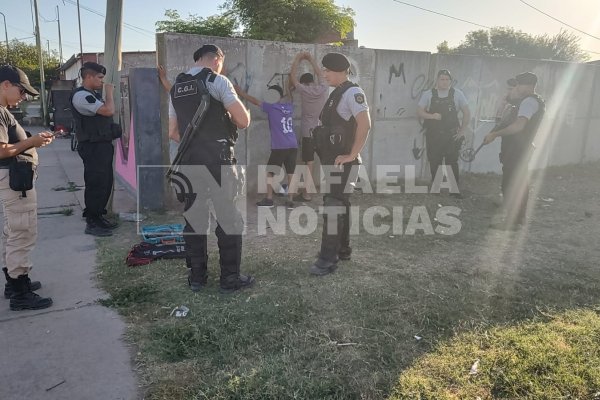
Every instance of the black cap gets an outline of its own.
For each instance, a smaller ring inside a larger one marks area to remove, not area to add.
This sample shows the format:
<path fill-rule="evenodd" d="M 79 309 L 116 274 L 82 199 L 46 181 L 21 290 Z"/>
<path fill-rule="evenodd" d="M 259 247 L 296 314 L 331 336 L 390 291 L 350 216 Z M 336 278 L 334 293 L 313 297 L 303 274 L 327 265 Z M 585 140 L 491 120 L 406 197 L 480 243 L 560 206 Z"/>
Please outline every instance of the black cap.
<path fill-rule="evenodd" d="M 26 74 L 20 69 L 11 65 L 4 65 L 0 67 L 0 82 L 7 81 L 11 82 L 11 83 L 20 85 L 26 92 L 28 94 L 34 96 L 39 95 L 39 92 L 32 87 L 28 78 Z"/>
<path fill-rule="evenodd" d="M 81 70 L 88 69 L 92 70 L 100 74 L 106 75 L 106 68 L 102 65 L 99 64 L 95 62 L 85 62 L 82 67 Z"/>
<path fill-rule="evenodd" d="M 448 76 L 452 81 L 452 76 L 449 70 L 445 69 L 442 69 L 438 71 L 437 76 L 438 78 L 443 75 Z"/>
<path fill-rule="evenodd" d="M 522 85 L 536 85 L 538 80 L 537 75 L 531 72 L 525 72 L 518 74 L 515 78 L 517 84 Z"/>
<path fill-rule="evenodd" d="M 347 71 L 350 67 L 350 63 L 346 56 L 340 53 L 328 53 L 323 57 L 322 62 L 323 67 L 327 68 L 328 70 L 336 72 L 340 72 Z"/>
<path fill-rule="evenodd" d="M 220 57 L 223 57 L 224 55 L 223 51 L 217 46 L 212 44 L 207 44 L 205 45 L 204 45 L 194 52 L 193 56 L 194 62 L 201 58 L 206 54 L 209 53 L 213 53 Z"/>

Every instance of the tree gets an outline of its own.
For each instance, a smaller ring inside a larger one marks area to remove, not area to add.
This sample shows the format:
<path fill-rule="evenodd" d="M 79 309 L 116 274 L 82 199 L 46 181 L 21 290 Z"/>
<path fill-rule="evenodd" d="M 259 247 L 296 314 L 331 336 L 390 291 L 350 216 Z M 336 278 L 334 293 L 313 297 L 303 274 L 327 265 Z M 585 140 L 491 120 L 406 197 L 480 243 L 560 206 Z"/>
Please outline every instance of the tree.
<path fill-rule="evenodd" d="M 457 47 L 451 48 L 446 40 L 437 46 L 439 53 L 448 54 L 486 55 L 504 57 L 517 57 L 535 59 L 544 59 L 564 61 L 586 61 L 589 57 L 585 51 L 580 48 L 580 38 L 575 34 L 562 30 L 554 36 L 544 35 L 533 35 L 508 27 L 494 27 L 489 30 L 483 29 L 469 32 Z"/>
<path fill-rule="evenodd" d="M 246 38 L 268 40 L 311 43 L 315 41 L 320 37 L 333 31 L 339 34 L 341 38 L 345 38 L 348 33 L 352 31 L 354 24 L 354 11 L 348 7 L 337 7 L 332 0 L 226 0 L 222 7 L 230 15 L 236 19 L 243 28 L 242 36 Z"/>
<path fill-rule="evenodd" d="M 168 20 L 156 21 L 157 32 L 169 32 L 186 33 L 226 37 L 234 36 L 237 25 L 236 19 L 227 14 L 215 15 L 204 18 L 198 16 L 194 14 L 190 14 L 187 20 L 182 19 L 177 11 L 168 9 L 164 12 Z"/>
<path fill-rule="evenodd" d="M 39 60 L 37 46 L 34 44 L 30 44 L 14 39 L 9 42 L 9 48 L 8 59 L 11 64 L 23 70 L 27 75 L 32 85 L 38 89 L 40 86 L 40 81 Z M 49 53 L 45 50 L 42 50 L 44 61 L 44 72 L 46 80 L 57 79 L 59 75 L 58 68 L 60 65 L 58 55 L 55 50 Z M 6 60 L 6 46 L 0 46 L 0 59 Z"/>

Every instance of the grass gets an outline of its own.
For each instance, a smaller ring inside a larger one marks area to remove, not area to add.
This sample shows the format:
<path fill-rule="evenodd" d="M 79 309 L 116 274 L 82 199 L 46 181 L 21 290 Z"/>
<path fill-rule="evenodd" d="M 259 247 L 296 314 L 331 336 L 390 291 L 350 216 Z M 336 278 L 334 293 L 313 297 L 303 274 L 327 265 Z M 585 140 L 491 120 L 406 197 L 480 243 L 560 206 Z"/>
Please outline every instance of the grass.
<path fill-rule="evenodd" d="M 597 270 L 600 204 L 598 187 L 587 183 L 597 181 L 598 164 L 548 169 L 543 182 L 536 181 L 540 197 L 556 199 L 551 203 L 532 200 L 532 222 L 525 235 L 489 230 L 487 225 L 495 212 L 500 177 L 489 175 L 469 175 L 462 183 L 469 191 L 463 201 L 443 195 L 356 195 L 353 205 L 403 206 L 406 220 L 414 206 L 426 205 L 432 218 L 440 204 L 460 206 L 463 229 L 456 235 L 368 235 L 353 236 L 353 260 L 341 263 L 337 273 L 316 279 L 306 273 L 318 250 L 320 230 L 308 236 L 257 234 L 256 216 L 249 215 L 242 270 L 258 277 L 255 288 L 230 296 L 218 295 L 218 255 L 214 238 L 209 238 L 209 284 L 203 292 L 193 293 L 187 288 L 185 264 L 182 260 L 162 261 L 131 269 L 123 262 L 130 247 L 141 239 L 122 226 L 113 237 L 100 239 L 98 279 L 111 296 L 104 304 L 116 308 L 129 322 L 128 339 L 140 349 L 136 358 L 146 390 L 145 399 L 330 399 L 443 398 L 405 395 L 402 388 L 421 394 L 409 383 L 430 375 L 435 390 L 470 390 L 466 398 L 475 390 L 481 398 L 555 398 L 556 388 L 579 388 L 562 392 L 583 398 L 597 389 L 588 368 L 597 359 L 598 331 L 586 341 L 584 331 L 571 335 L 558 329 L 560 320 L 592 329 L 600 296 L 600 275 Z M 518 386 L 532 379 L 551 364 L 536 357 L 541 353 L 564 363 L 553 375 L 553 385 Z M 505 347 L 525 358 L 524 363 L 490 364 L 500 352 L 485 354 L 485 350 Z M 587 351 L 591 362 L 567 374 L 569 362 Z M 151 215 L 145 224 L 180 222 L 175 216 Z M 187 318 L 169 317 L 171 310 L 181 304 L 191 308 Z M 480 358 L 480 373 L 468 379 L 468 371 L 475 358 Z M 532 389 L 544 386 L 548 397 L 541 397 Z M 539 352 L 524 352 L 520 340 Z M 573 349 L 572 353 L 553 345 L 564 343 Z M 513 341 L 516 351 L 504 345 Z M 481 337 L 491 338 L 484 347 Z"/>
<path fill-rule="evenodd" d="M 435 351 L 421 358 L 412 366 L 401 374 L 399 382 L 390 400 L 411 399 L 490 399 L 494 398 L 515 399 L 600 399 L 600 314 L 591 310 L 566 312 L 533 322 L 521 323 L 512 327 L 501 327 L 464 334 L 438 346 Z M 476 361 L 479 368 L 471 372 L 471 367 Z"/>

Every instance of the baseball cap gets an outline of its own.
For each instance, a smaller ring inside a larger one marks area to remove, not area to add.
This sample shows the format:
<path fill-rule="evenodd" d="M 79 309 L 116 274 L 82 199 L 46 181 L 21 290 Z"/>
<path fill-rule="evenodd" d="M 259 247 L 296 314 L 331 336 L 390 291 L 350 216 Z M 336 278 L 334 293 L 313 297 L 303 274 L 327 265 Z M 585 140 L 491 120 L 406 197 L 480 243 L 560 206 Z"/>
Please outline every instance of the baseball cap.
<path fill-rule="evenodd" d="M 323 57 L 322 62 L 323 67 L 327 68 L 328 70 L 336 72 L 340 72 L 347 71 L 350 67 L 350 63 L 347 57 L 340 53 L 328 53 Z"/>
<path fill-rule="evenodd" d="M 27 94 L 34 96 L 39 95 L 39 92 L 31 86 L 30 82 L 26 74 L 20 69 L 11 65 L 4 65 L 0 67 L 0 82 L 7 81 L 11 82 L 11 83 L 20 85 L 24 89 Z"/>
<path fill-rule="evenodd" d="M 538 80 L 537 75 L 531 72 L 525 72 L 519 74 L 514 78 L 519 85 L 536 85 Z"/>
<path fill-rule="evenodd" d="M 85 62 L 82 67 L 81 70 L 88 69 L 90 69 L 100 74 L 106 75 L 106 68 L 102 65 L 99 64 L 95 62 Z"/>
<path fill-rule="evenodd" d="M 194 52 L 193 57 L 194 61 L 196 61 L 201 58 L 206 54 L 209 53 L 213 53 L 220 57 L 223 57 L 224 55 L 223 51 L 217 46 L 212 44 L 205 44 Z"/>
<path fill-rule="evenodd" d="M 437 76 L 438 78 L 443 75 L 446 76 L 448 76 L 452 81 L 452 76 L 449 70 L 447 69 L 442 69 L 438 71 Z"/>

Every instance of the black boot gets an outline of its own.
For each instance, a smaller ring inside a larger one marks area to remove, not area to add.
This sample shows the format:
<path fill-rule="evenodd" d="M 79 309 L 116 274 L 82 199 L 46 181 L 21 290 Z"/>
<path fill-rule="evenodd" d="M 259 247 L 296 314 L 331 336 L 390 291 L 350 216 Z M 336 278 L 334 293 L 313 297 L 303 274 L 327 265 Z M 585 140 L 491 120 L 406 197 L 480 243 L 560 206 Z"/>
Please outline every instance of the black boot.
<path fill-rule="evenodd" d="M 6 279 L 5 289 L 4 290 L 4 295 L 5 299 L 9 299 L 13 293 L 12 288 L 9 282 L 9 280 L 8 271 L 6 267 L 2 268 Z M 30 286 L 32 291 L 39 290 L 42 286 L 40 282 L 38 281 L 31 281 L 30 279 L 29 284 Z"/>
<path fill-rule="evenodd" d="M 206 286 L 207 280 L 207 261 L 208 257 L 206 256 L 204 257 L 186 257 L 186 264 L 189 270 L 188 275 L 188 283 L 192 291 L 196 292 L 200 290 Z"/>
<path fill-rule="evenodd" d="M 9 278 L 9 282 L 13 292 L 10 298 L 10 309 L 14 311 L 43 309 L 51 306 L 53 302 L 51 298 L 44 298 L 33 292 L 29 284 L 30 281 L 27 275 L 20 275 L 17 279 Z"/>
<path fill-rule="evenodd" d="M 103 237 L 112 236 L 112 231 L 102 226 L 98 219 L 90 217 L 86 217 L 86 223 L 85 234 L 87 234 L 99 237 Z"/>

